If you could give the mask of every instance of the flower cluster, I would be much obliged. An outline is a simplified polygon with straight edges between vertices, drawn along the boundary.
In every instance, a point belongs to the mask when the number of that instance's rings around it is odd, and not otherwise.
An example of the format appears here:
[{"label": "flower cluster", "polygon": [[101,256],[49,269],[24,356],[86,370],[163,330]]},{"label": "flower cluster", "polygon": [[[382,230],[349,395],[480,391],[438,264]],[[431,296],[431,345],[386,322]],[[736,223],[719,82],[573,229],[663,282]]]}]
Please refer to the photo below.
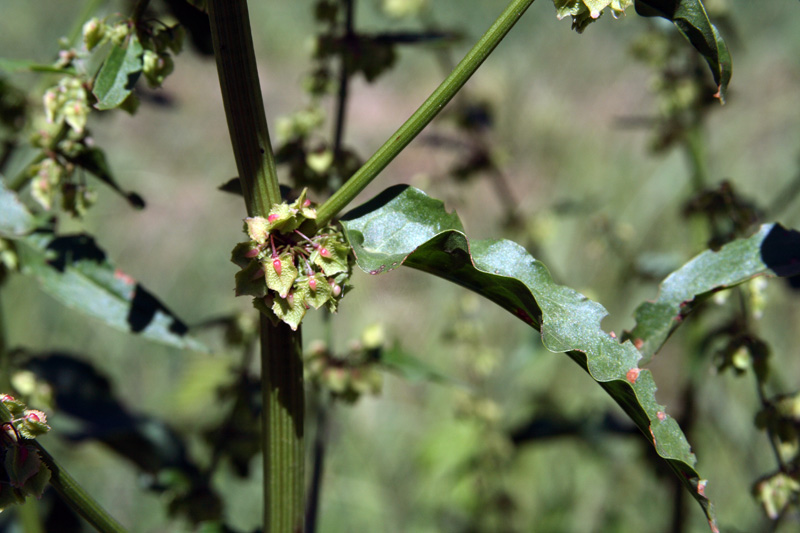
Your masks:
[{"label": "flower cluster", "polygon": [[112,25],[107,23],[104,19],[93,18],[83,25],[83,40],[89,52],[104,42],[109,41],[116,45],[123,45],[131,33],[136,29],[144,49],[142,61],[142,72],[149,85],[154,88],[161,86],[164,80],[174,69],[172,55],[181,52],[186,31],[180,26],[153,25],[149,26],[140,23],[136,28],[128,21],[122,21]]},{"label": "flower cluster", "polygon": [[341,231],[331,226],[316,230],[316,213],[304,190],[295,202],[274,205],[267,217],[252,217],[245,219],[245,230],[251,240],[237,244],[232,253],[232,261],[243,269],[236,274],[236,295],[253,295],[255,307],[271,318],[274,322],[283,321],[296,330],[309,307],[318,308],[325,306],[334,313],[347,288],[346,283],[352,272],[352,255]]},{"label": "flower cluster", "polygon": [[11,416],[10,420],[3,420],[0,436],[0,511],[13,504],[24,502],[27,496],[40,497],[50,477],[50,471],[43,464],[35,446],[26,443],[26,439],[32,439],[46,432],[50,429],[46,422],[46,417],[43,412],[29,409],[21,402],[8,394],[0,395],[0,401]]},{"label": "flower cluster", "polygon": [[633,0],[553,0],[557,13],[557,18],[560,20],[567,16],[572,16],[572,28],[581,33],[588,25],[596,20],[601,16],[604,9],[609,8],[615,19],[624,14],[626,8],[633,4]]},{"label": "flower cluster", "polygon": [[383,378],[380,370],[381,354],[385,345],[383,330],[380,325],[373,325],[364,330],[359,341],[352,343],[349,352],[343,356],[336,355],[322,342],[314,343],[305,358],[306,379],[316,387],[329,392],[332,397],[352,404],[363,395],[377,395],[382,391]]}]

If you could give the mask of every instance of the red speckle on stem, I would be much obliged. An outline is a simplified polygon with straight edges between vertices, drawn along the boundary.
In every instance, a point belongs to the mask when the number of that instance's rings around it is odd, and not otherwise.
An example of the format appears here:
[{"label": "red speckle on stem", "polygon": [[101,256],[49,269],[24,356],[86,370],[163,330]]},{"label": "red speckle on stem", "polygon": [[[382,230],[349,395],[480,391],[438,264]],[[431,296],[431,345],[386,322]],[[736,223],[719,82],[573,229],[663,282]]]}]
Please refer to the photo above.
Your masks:
[{"label": "red speckle on stem", "polygon": [[626,374],[626,379],[632,384],[634,384],[637,380],[640,373],[640,369],[637,367],[635,368],[631,368]]},{"label": "red speckle on stem", "polygon": [[720,533],[719,529],[715,521],[711,519],[709,519],[709,525],[712,532],[713,533]]},{"label": "red speckle on stem", "polygon": [[277,259],[273,259],[272,264],[273,268],[278,276],[280,276],[282,271],[282,264],[280,260],[280,259],[275,258]]},{"label": "red speckle on stem", "polygon": [[666,413],[662,411],[658,411],[657,414],[658,419],[663,422],[667,417]]},{"label": "red speckle on stem", "polygon": [[707,480],[699,480],[697,486],[697,492],[700,496],[705,497],[705,488],[707,484]]},{"label": "red speckle on stem", "polygon": [[655,436],[653,432],[652,427],[650,427],[649,430],[654,446],[656,446],[657,445]]}]

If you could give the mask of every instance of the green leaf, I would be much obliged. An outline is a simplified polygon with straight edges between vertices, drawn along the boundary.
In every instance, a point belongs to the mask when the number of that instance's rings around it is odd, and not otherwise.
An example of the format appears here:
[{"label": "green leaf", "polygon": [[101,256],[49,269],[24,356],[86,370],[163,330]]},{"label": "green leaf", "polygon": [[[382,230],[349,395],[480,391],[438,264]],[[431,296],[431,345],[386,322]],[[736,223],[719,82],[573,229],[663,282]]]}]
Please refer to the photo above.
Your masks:
[{"label": "green leaf", "polygon": [[696,460],[684,435],[677,423],[655,400],[655,385],[651,371],[637,367],[641,355],[630,342],[620,343],[599,327],[606,312],[602,306],[569,288],[555,284],[545,266],[527,253],[521,246],[506,240],[468,241],[455,214],[447,214],[442,203],[411,187],[397,186],[386,191],[373,201],[343,217],[342,224],[362,269],[373,274],[385,271],[402,264],[437,275],[481,294],[539,330],[545,347],[554,352],[564,352],[582,367],[620,405],[703,508],[712,526],[716,528],[713,507],[704,494],[705,483],[694,469]]},{"label": "green leaf", "polygon": [[775,224],[762,225],[758,232],[749,238],[730,242],[717,251],[706,250],[668,276],[661,284],[658,298],[654,301],[642,303],[635,311],[636,327],[624,335],[633,341],[647,360],[660,349],[671,334],[694,308],[714,292],[738,285],[758,276],[789,276],[800,273],[800,234]]},{"label": "green leaf", "polygon": [[123,103],[133,89],[143,69],[143,49],[135,33],[132,33],[127,46],[115,45],[110,52],[108,57],[100,69],[95,80],[93,93],[97,99],[96,108],[102,110],[112,109]]},{"label": "green leaf", "polygon": [[67,306],[98,319],[115,328],[155,341],[180,348],[207,351],[203,344],[189,335],[187,326],[141,285],[124,273],[113,266],[91,237],[83,234],[57,237],[47,233],[34,233],[17,241],[23,273],[34,276],[46,292]]},{"label": "green leaf", "polygon": [[732,73],[732,66],[731,57],[726,44],[716,28],[710,21],[704,6],[701,0],[635,0],[635,9],[639,15],[647,17],[662,17],[674,23],[677,28],[690,42],[705,59],[711,70],[718,89],[717,97],[724,103]]},{"label": "green leaf", "polygon": [[635,309],[636,327],[625,335],[625,339],[632,339],[647,360],[655,354],[694,308],[715,292],[741,284],[757,276],[790,276],[800,273],[800,233],[783,228],[780,224],[764,224],[756,234],[751,237],[730,242],[717,251],[707,250],[696,257],[668,276],[662,283],[657,299],[652,302],[646,302]]},{"label": "green leaf", "polygon": [[103,151],[97,148],[89,148],[82,151],[76,156],[68,159],[69,161],[92,174],[116,192],[125,198],[131,206],[137,209],[142,209],[146,206],[144,200],[137,193],[124,191],[115,180],[112,174]]},{"label": "green leaf", "polygon": [[8,238],[14,238],[19,237],[31,231],[35,228],[35,218],[20,201],[15,192],[7,189],[1,175],[0,178],[0,236]]}]

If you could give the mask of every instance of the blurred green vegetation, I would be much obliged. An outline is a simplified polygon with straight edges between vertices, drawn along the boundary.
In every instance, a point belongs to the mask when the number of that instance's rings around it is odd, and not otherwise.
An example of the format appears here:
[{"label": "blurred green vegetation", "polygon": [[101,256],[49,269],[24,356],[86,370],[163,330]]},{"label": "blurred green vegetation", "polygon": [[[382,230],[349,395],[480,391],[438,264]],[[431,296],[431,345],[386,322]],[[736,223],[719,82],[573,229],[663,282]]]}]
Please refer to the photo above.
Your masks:
[{"label": "blurred green vegetation", "polygon": [[[497,404],[500,428],[513,429],[537,415],[562,420],[599,420],[609,411],[623,419],[620,409],[575,365],[542,349],[535,332],[485,302],[470,302],[459,288],[414,271],[399,270],[385,276],[358,275],[334,322],[333,345],[343,350],[367,325],[382,322],[389,340],[471,387],[410,383],[388,374],[381,396],[334,408],[319,532],[360,531],[405,532],[466,531],[474,516],[488,511],[480,489],[494,482],[509,496],[508,523],[486,531],[621,532],[667,530],[672,512],[672,473],[659,471],[640,436],[607,435],[588,422],[580,435],[543,439],[520,445],[511,456],[500,453],[496,468],[474,468],[470,461],[493,433],[470,416],[456,416],[468,391]],[[674,268],[702,250],[707,237],[701,225],[685,221],[680,209],[690,190],[688,164],[678,150],[655,156],[648,151],[649,130],[621,127],[624,118],[653,116],[656,102],[648,87],[653,73],[630,57],[631,42],[652,22],[630,14],[617,22],[607,15],[580,36],[555,19],[551,2],[538,1],[467,86],[470,94],[493,103],[497,125],[490,135],[526,224],[510,231],[501,224],[505,215],[489,179],[460,184],[443,175],[457,156],[416,140],[363,195],[365,199],[393,183],[410,182],[459,211],[471,238],[506,237],[523,242],[534,240],[557,281],[582,291],[610,309],[604,328],[620,332],[633,326],[632,313],[639,301],[656,296],[657,283],[626,279],[627,258],[620,255],[615,241],[636,254],[665,253]],[[184,51],[165,87],[155,94],[170,105],[143,104],[134,118],[120,113],[95,117],[89,126],[106,152],[120,184],[143,195],[148,208],[138,213],[101,186],[97,205],[84,222],[118,266],[149,288],[190,325],[250,307],[249,298],[235,299],[229,251],[241,238],[242,200],[215,189],[235,173],[214,63]],[[723,31],[733,54],[734,72],[728,104],[712,113],[707,129],[707,156],[712,184],[727,179],[756,204],[768,207],[800,172],[800,6],[774,2],[730,2],[734,33]],[[129,337],[73,313],[39,291],[33,280],[15,275],[4,290],[2,305],[11,346],[79,353],[112,379],[117,394],[134,412],[160,417],[187,434],[212,425],[227,413],[214,396],[239,358],[237,353],[182,353]],[[759,403],[751,378],[715,374],[711,358],[690,368],[684,351],[694,330],[681,329],[650,365],[659,386],[658,398],[672,415],[686,380],[699,384],[691,441],[724,531],[763,531],[767,522],[750,493],[751,482],[774,466],[767,439],[752,426]],[[251,13],[268,121],[297,110],[306,103],[300,84],[309,67],[312,2],[254,2]],[[415,109],[443,77],[432,50],[419,46],[404,49],[394,70],[374,84],[353,82],[345,142],[365,158]],[[54,432],[41,441],[122,522],[141,532],[182,531],[189,526],[167,518],[159,497],[143,490],[136,469],[98,445],[65,443],[58,435],[62,420],[53,413]],[[1,0],[0,56],[53,61],[58,37],[70,31],[81,2]],[[796,331],[800,330],[797,300],[780,280],[767,288],[768,307],[756,327],[772,347],[775,391],[795,391],[800,378]],[[245,483],[224,468],[213,484],[226,498],[228,523],[241,531],[252,530],[260,524],[260,464],[256,458]],[[431,18],[466,35],[452,56],[459,57],[502,9],[496,1],[439,0],[431,3]],[[472,347],[453,341],[453,327],[481,328],[493,368],[476,380]],[[406,29],[419,23],[385,19],[373,0],[359,2],[357,22],[360,29]],[[687,531],[708,531],[700,509],[686,501]],[[314,315],[304,328],[306,343],[326,336],[323,321]],[[786,227],[800,227],[797,201],[777,216]],[[30,89],[38,85],[35,76],[19,73],[14,80]],[[209,452],[195,436],[190,450],[201,458]],[[106,12],[128,11],[126,3],[109,2]],[[61,231],[84,227],[71,221]],[[447,131],[441,120],[430,131]]]}]

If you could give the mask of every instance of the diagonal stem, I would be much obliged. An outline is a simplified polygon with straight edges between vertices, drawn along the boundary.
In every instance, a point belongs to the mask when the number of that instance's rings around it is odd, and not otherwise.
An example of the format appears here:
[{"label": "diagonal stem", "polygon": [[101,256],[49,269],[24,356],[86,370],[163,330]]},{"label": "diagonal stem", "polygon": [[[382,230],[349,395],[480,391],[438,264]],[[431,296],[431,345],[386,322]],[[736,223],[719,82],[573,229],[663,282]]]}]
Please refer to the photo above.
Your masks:
[{"label": "diagonal stem", "polygon": [[336,193],[320,206],[317,213],[317,227],[323,227],[361,192],[440,112],[455,95],[508,33],[534,0],[512,0],[500,16],[483,36],[432,94],[417,110]]}]

